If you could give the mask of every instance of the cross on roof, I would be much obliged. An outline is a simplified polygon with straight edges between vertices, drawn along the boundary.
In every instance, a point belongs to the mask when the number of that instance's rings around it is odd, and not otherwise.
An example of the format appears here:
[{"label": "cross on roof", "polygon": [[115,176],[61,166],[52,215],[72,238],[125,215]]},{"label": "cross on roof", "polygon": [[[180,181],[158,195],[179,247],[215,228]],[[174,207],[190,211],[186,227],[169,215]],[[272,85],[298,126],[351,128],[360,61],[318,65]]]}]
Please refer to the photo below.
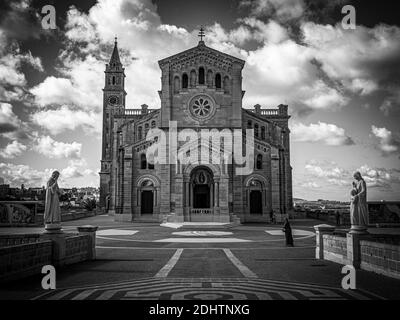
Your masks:
[{"label": "cross on roof", "polygon": [[200,28],[198,36],[200,37],[200,41],[203,41],[203,37],[205,37],[205,34],[203,26],[200,27],[202,28]]}]

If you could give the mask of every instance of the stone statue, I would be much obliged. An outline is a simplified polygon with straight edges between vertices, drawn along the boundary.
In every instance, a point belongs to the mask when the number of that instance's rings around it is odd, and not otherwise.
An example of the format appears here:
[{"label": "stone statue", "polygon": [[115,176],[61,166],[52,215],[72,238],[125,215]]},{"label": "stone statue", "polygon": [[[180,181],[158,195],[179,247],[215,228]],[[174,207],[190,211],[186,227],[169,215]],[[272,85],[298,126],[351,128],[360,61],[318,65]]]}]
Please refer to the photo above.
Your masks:
[{"label": "stone statue", "polygon": [[369,220],[367,201],[367,189],[365,181],[362,177],[360,172],[355,172],[353,176],[355,180],[352,185],[353,185],[353,189],[351,191],[350,211],[351,225],[351,232],[356,233],[365,233],[368,226]]},{"label": "stone statue", "polygon": [[51,176],[47,183],[45,201],[45,209],[44,214],[45,230],[61,230],[61,211],[59,201],[59,196],[60,192],[57,181],[60,175],[59,171],[54,171]]}]

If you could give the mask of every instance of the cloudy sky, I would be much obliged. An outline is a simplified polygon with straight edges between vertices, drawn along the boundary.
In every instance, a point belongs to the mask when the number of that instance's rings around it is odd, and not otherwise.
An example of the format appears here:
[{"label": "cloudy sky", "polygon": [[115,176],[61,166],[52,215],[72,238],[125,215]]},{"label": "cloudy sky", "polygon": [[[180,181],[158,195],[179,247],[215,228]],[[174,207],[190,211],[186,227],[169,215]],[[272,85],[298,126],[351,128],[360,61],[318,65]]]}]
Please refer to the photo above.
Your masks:
[{"label": "cloudy sky", "polygon": [[[42,186],[52,169],[59,169],[62,174],[61,186],[98,186],[101,145],[102,88],[104,84],[104,69],[111,53],[116,34],[127,77],[127,108],[139,108],[144,102],[152,108],[159,108],[160,71],[157,64],[158,60],[196,45],[199,25],[206,26],[206,45],[246,60],[243,74],[244,108],[259,103],[265,108],[272,108],[281,103],[288,104],[291,114],[293,183],[295,197],[347,200],[353,170],[361,170],[369,187],[369,199],[400,199],[400,133],[400,23],[394,1],[263,0],[205,0],[199,1],[177,0],[111,0],[57,1],[15,0],[0,2],[0,176],[12,185]],[[41,7],[53,3],[57,16],[57,30],[44,30],[41,26]],[[356,7],[356,30],[343,30],[341,8],[347,3]]]}]

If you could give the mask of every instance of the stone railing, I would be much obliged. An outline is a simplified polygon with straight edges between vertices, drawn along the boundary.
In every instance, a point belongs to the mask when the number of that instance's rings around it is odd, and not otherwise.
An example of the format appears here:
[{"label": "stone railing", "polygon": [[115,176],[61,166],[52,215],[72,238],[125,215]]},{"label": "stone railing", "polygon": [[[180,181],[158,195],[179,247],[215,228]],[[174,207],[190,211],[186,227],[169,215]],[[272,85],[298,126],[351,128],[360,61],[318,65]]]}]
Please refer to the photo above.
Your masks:
[{"label": "stone railing", "polygon": [[346,233],[342,235],[336,232],[334,226],[324,224],[315,226],[316,234],[316,258],[332,261],[344,265],[351,265],[355,268],[374,272],[395,278],[400,279],[400,235],[368,234]]},{"label": "stone railing", "polygon": [[38,242],[40,241],[40,234],[0,234],[0,247],[6,247],[19,245]]},{"label": "stone railing", "polygon": [[125,109],[125,115],[130,116],[138,116],[142,114],[142,110],[140,109]]},{"label": "stone railing", "polygon": [[263,116],[268,116],[272,115],[276,116],[279,115],[279,110],[277,109],[261,109],[260,114]]},{"label": "stone railing", "polygon": [[211,209],[201,209],[195,208],[197,209],[191,209],[191,213],[194,214],[212,214],[213,212],[213,210]]},{"label": "stone railing", "polygon": [[37,224],[36,218],[38,205],[42,202],[38,201],[0,201],[0,225],[3,226],[28,225],[33,225]]},{"label": "stone railing", "polygon": [[41,268],[45,265],[51,265],[58,267],[96,259],[96,235],[97,227],[88,225],[77,227],[79,233],[59,233],[55,234],[47,233],[39,234],[35,235],[31,234],[22,234],[0,235],[0,282],[7,282],[23,278],[33,275],[40,274]]}]

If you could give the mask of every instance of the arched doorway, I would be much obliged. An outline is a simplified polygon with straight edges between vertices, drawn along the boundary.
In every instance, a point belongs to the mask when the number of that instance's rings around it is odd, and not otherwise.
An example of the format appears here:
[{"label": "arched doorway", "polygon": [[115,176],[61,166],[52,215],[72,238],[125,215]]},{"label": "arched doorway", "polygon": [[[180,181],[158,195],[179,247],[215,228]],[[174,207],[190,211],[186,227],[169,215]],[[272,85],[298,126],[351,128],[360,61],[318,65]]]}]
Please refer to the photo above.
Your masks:
[{"label": "arched doorway", "polygon": [[250,190],[250,214],[262,214],[262,194],[260,190]]},{"label": "arched doorway", "polygon": [[202,167],[194,170],[191,175],[192,197],[193,201],[192,202],[192,207],[195,209],[211,209],[213,206],[213,199],[212,195],[213,191],[213,175],[211,171],[206,168]]},{"label": "arched doorway", "polygon": [[257,175],[257,176],[252,177],[248,180],[246,184],[248,201],[248,213],[252,215],[261,215],[266,214],[265,209],[265,191],[263,182],[258,178],[262,178]]},{"label": "arched doorway", "polygon": [[141,194],[141,214],[153,214],[153,208],[154,196],[153,191],[147,190],[143,190]]},{"label": "arched doorway", "polygon": [[141,215],[151,214],[152,216],[154,209],[154,185],[152,181],[150,180],[146,180],[141,183],[140,188],[140,195]]}]

